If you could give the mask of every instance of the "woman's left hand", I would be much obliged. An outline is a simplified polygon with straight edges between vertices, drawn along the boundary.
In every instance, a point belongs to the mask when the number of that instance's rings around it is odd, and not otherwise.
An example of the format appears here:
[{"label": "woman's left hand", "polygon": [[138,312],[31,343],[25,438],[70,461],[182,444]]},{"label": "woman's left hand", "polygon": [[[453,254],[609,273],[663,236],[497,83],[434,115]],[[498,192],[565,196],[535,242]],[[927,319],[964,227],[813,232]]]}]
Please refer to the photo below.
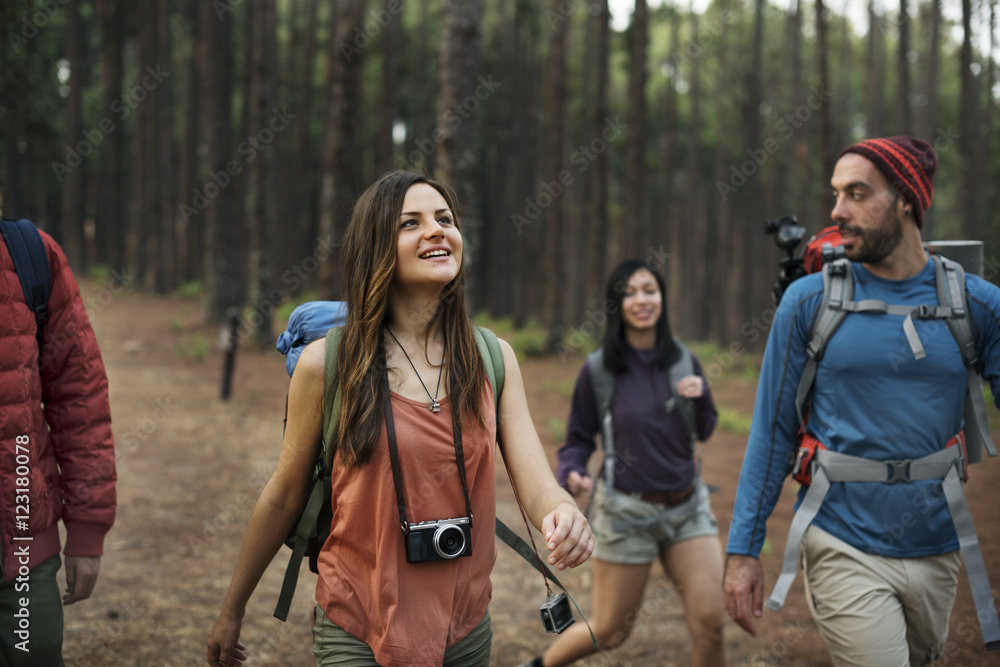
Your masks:
[{"label": "woman's left hand", "polygon": [[706,382],[704,378],[698,375],[693,374],[683,377],[678,383],[676,389],[678,395],[690,399],[700,398],[704,393]]},{"label": "woman's left hand", "polygon": [[594,551],[595,539],[588,521],[574,503],[562,502],[544,518],[542,527],[548,549],[552,552],[548,559],[549,564],[554,565],[561,570],[567,567],[576,567],[584,563]]}]

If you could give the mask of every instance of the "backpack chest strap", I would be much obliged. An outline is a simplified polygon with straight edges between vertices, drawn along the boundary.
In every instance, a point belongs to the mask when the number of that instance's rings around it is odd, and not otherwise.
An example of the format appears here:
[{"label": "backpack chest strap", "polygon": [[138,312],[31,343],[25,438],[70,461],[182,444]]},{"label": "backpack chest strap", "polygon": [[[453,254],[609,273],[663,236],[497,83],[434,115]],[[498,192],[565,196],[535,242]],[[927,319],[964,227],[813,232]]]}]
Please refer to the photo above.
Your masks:
[{"label": "backpack chest strap", "polygon": [[913,306],[888,304],[881,300],[867,299],[859,301],[845,301],[830,304],[830,308],[852,313],[881,314],[904,316],[903,330],[915,359],[921,359],[927,356],[913,322],[914,319],[940,319],[949,320],[966,316],[963,308],[935,305],[923,305]]}]

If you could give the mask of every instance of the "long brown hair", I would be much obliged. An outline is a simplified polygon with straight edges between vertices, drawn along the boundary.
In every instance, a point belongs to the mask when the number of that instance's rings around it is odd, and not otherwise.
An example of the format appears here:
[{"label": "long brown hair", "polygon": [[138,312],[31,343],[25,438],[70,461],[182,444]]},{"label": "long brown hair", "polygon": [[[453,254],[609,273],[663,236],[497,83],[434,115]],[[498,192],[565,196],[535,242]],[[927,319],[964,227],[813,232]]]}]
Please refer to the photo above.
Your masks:
[{"label": "long brown hair", "polygon": [[[334,446],[346,464],[360,466],[370,461],[382,426],[385,404],[389,398],[382,378],[386,367],[384,332],[389,319],[387,304],[390,285],[395,274],[400,217],[406,192],[413,185],[423,183],[435,188],[443,197],[454,215],[456,227],[461,231],[455,197],[450,187],[413,172],[397,171],[386,175],[363,192],[356,203],[340,251],[347,316],[338,350],[338,361],[341,407]],[[486,426],[482,400],[482,383],[485,377],[485,366],[474,338],[465,298],[465,272],[462,264],[456,277],[442,289],[438,306],[429,326],[433,328],[440,318],[445,344],[444,364],[449,369],[451,380],[449,395],[462,416],[462,425],[474,422]]]}]

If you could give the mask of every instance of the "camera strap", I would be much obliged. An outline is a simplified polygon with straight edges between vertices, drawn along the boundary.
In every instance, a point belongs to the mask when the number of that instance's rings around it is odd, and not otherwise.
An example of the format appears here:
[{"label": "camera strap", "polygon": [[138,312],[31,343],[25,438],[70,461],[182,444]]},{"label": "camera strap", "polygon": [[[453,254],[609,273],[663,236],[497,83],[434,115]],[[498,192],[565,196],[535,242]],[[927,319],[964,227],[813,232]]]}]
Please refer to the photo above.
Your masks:
[{"label": "camera strap", "polygon": [[[409,524],[407,520],[405,499],[403,494],[401,468],[399,460],[392,413],[391,396],[389,386],[387,365],[383,364],[383,378],[386,395],[384,409],[391,467],[394,485],[396,493],[397,509],[402,530],[404,535],[409,534]],[[453,438],[459,475],[462,485],[469,525],[471,530],[473,519],[473,515],[467,483],[464,455],[462,443],[460,419],[456,402],[450,401],[452,417]],[[450,387],[457,387],[454,376],[452,375]]]}]

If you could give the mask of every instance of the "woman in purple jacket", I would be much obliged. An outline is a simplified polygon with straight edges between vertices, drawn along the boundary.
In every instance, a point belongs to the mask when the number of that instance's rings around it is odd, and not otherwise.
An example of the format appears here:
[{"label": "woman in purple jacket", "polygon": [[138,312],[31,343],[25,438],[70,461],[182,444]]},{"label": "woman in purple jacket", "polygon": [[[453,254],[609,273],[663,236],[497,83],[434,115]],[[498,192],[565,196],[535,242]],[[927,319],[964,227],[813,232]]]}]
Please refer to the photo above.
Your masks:
[{"label": "woman in purple jacket", "polygon": [[[598,364],[598,374],[614,383],[611,405],[614,465],[602,465],[595,485],[586,468],[603,421],[594,387],[603,383],[586,363],[579,373],[573,397],[565,444],[559,451],[558,481],[576,497],[594,492],[589,513],[597,544],[593,554],[593,629],[602,650],[622,644],[637,623],[651,621],[650,615],[675,596],[675,587],[664,587],[642,602],[651,564],[657,557],[682,598],[693,643],[691,665],[717,667],[725,664],[723,641],[724,608],[721,589],[723,573],[722,551],[706,485],[700,478],[693,439],[707,440],[716,425],[717,412],[699,363],[691,354],[693,372],[671,382],[671,367],[688,352],[672,336],[664,302],[664,282],[657,270],[633,259],[620,264],[608,278],[604,305],[608,320],[602,345],[603,361],[593,354],[591,363]],[[595,651],[586,625],[574,624],[529,665],[564,666]],[[681,415],[681,403],[687,401],[695,417],[691,430]]]}]

